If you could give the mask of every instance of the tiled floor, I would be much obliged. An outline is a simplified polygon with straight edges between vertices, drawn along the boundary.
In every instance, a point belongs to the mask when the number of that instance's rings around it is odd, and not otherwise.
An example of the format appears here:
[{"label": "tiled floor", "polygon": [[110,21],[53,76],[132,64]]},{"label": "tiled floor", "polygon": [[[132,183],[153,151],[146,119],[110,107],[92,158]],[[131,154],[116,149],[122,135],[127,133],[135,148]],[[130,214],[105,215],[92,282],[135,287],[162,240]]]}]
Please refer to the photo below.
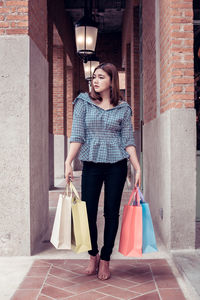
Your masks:
[{"label": "tiled floor", "polygon": [[99,280],[96,275],[91,276],[87,276],[82,273],[87,264],[87,260],[70,259],[66,260],[60,259],[56,260],[48,259],[35,260],[29,271],[11,299],[14,300],[48,300],[52,299],[87,300],[94,300],[99,299],[110,300],[119,299],[158,300],[183,300],[185,298],[170,267],[165,259],[133,260],[112,260],[110,264],[112,277],[106,281]]}]

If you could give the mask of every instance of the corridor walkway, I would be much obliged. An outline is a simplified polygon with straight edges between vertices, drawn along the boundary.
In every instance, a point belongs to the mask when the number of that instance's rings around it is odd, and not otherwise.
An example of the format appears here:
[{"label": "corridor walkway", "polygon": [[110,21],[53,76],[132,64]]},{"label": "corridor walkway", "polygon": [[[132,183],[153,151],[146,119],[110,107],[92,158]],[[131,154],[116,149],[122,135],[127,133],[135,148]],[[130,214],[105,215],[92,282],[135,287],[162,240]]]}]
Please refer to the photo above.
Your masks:
[{"label": "corridor walkway", "polygon": [[165,259],[161,259],[143,260],[139,261],[135,260],[113,260],[111,266],[112,278],[107,281],[101,281],[97,279],[96,275],[87,277],[81,273],[87,264],[86,260],[62,260],[45,259],[43,260],[36,260],[16,292],[12,300],[46,300],[50,299],[93,300],[100,299],[104,300],[119,299],[157,300],[182,300],[186,299],[183,294],[171,269]]},{"label": "corridor walkway", "polygon": [[[57,250],[53,247],[49,241],[52,227],[59,193],[64,190],[65,183],[63,180],[54,190],[50,191],[50,222],[49,231],[42,244],[35,255],[30,257],[4,258],[0,259],[0,268],[1,266],[0,276],[3,280],[0,285],[1,294],[0,300],[50,300],[54,299],[89,300],[103,299],[105,300],[124,299],[153,300],[194,300],[199,299],[190,285],[185,281],[177,270],[170,255],[165,249],[157,236],[159,252],[157,253],[143,255],[142,259],[136,259],[123,257],[118,251],[119,239],[119,229],[116,241],[115,248],[113,252],[111,264],[111,278],[107,281],[100,281],[95,275],[91,276],[87,276],[83,274],[83,270],[87,264],[86,258],[88,258],[87,253],[76,254],[71,251]],[[100,201],[98,217],[99,237],[99,244],[102,245],[103,227],[103,192]],[[121,210],[122,215],[123,204],[127,203],[130,190],[126,184],[123,195]],[[75,172],[74,183],[80,193],[80,172]]]}]

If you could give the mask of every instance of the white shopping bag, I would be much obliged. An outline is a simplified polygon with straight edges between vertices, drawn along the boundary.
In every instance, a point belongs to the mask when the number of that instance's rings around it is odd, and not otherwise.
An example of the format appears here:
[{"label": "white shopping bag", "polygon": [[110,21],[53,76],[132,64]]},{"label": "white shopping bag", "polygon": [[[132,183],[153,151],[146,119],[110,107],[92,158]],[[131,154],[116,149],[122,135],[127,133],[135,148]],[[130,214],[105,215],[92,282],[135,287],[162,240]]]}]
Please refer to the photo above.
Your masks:
[{"label": "white shopping bag", "polygon": [[55,217],[52,232],[50,242],[58,249],[71,249],[71,211],[72,195],[72,191],[70,191],[70,195],[69,196],[68,189],[68,185],[67,185],[65,193],[59,195],[59,196]]}]

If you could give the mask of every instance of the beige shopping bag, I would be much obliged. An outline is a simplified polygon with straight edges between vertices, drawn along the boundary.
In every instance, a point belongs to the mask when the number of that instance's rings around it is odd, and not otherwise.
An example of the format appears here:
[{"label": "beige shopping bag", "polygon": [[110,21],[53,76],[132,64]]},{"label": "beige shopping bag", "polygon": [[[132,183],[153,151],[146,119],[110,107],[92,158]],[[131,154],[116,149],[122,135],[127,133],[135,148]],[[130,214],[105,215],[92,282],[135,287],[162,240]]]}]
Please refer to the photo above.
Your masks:
[{"label": "beige shopping bag", "polygon": [[72,250],[77,253],[85,252],[91,250],[91,242],[89,229],[88,218],[87,214],[86,203],[80,199],[79,195],[77,191],[72,183],[70,183],[70,185],[75,195],[72,200]]},{"label": "beige shopping bag", "polygon": [[69,187],[67,184],[66,188],[65,193],[59,195],[59,196],[55,217],[50,242],[58,249],[71,249],[71,210],[72,196],[72,192],[71,188],[69,194]]}]

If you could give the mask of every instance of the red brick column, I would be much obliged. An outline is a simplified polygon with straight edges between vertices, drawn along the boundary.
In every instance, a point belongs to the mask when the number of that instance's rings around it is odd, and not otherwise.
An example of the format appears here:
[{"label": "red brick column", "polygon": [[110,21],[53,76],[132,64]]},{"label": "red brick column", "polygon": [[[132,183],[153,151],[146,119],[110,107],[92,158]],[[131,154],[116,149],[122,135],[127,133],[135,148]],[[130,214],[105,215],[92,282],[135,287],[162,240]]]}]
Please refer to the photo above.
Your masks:
[{"label": "red brick column", "polygon": [[73,103],[73,72],[72,67],[69,67],[68,65],[67,70],[67,84],[66,82],[67,88],[67,122],[67,137],[70,137],[71,135],[72,122],[73,116],[73,106],[72,101]]},{"label": "red brick column", "polygon": [[133,90],[133,99],[132,103],[133,111],[133,115],[134,129],[136,130],[140,128],[140,81],[139,58],[140,60],[139,53],[139,6],[134,6],[133,9],[133,49],[132,53],[133,57],[133,69],[132,67],[133,73],[132,79],[133,83],[132,82]]},{"label": "red brick column", "polygon": [[[181,0],[162,0],[159,7],[160,13],[160,112],[162,113],[171,108],[194,108],[194,93],[193,46],[193,15],[192,0],[183,1]],[[156,79],[155,66],[156,66],[155,55],[155,1],[145,1],[143,7],[143,39],[144,83],[144,123],[148,122],[156,117],[156,87]]]},{"label": "red brick column", "polygon": [[130,106],[132,106],[131,101],[131,45],[132,44],[128,43],[126,45],[126,64],[125,68],[126,72],[126,87],[125,92],[126,100]]},{"label": "red brick column", "polygon": [[64,61],[64,54],[63,47],[61,46],[54,46],[53,49],[53,133],[59,135],[63,135],[64,133],[64,92]]}]

